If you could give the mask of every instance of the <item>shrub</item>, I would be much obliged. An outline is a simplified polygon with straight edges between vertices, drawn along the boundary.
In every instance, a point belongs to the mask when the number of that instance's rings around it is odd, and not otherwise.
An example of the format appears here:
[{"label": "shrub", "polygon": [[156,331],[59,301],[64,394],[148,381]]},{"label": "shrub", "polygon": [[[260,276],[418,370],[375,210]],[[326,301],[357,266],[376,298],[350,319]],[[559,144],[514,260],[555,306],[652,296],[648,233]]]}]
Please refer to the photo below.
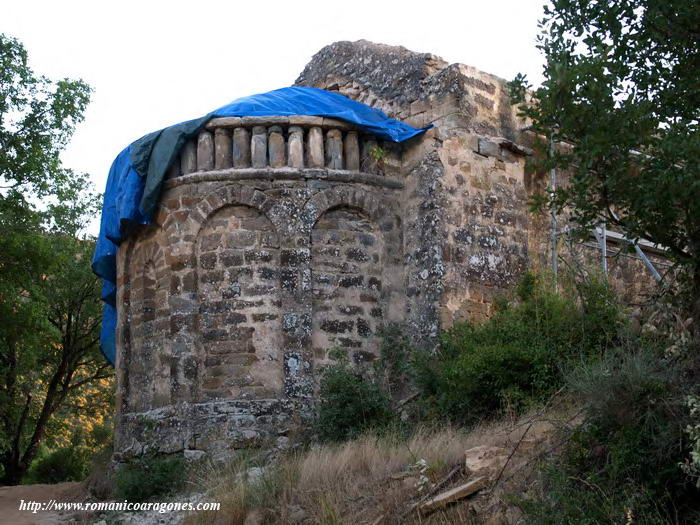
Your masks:
[{"label": "shrub", "polygon": [[661,359],[655,349],[642,348],[631,352],[625,349],[611,353],[598,361],[579,367],[569,378],[570,390],[581,402],[585,412],[584,422],[565,436],[565,445],[559,457],[546,463],[543,468],[544,485],[536,497],[521,501],[521,505],[531,523],[695,523],[700,516],[700,492],[679,467],[687,454],[687,437],[684,433],[688,416],[683,405],[684,397],[678,384],[679,371],[673,363]]},{"label": "shrub", "polygon": [[126,499],[132,501],[143,501],[158,496],[167,496],[173,494],[184,485],[185,461],[183,457],[177,456],[162,456],[148,455],[122,466],[117,472],[115,478],[115,494],[118,499]]},{"label": "shrub", "polygon": [[90,453],[81,447],[63,447],[52,451],[35,461],[27,477],[28,483],[46,483],[50,484],[68,481],[82,481],[88,474],[90,463]]},{"label": "shrub", "polygon": [[367,430],[381,428],[390,424],[395,417],[391,409],[389,398],[376,383],[353,370],[346,363],[342,363],[330,366],[325,369],[321,378],[318,407],[317,430],[321,439],[327,441],[337,441],[351,438]]},{"label": "shrub", "polygon": [[462,322],[443,334],[439,351],[435,354],[419,355],[415,360],[415,378],[423,393],[427,412],[436,417],[447,418],[459,424],[470,424],[482,418],[498,415],[506,410],[519,411],[543,400],[563,384],[564,371],[576,364],[601,354],[615,343],[623,323],[619,308],[606,285],[594,282],[581,286],[581,304],[553,291],[544,279],[527,273],[517,287],[518,302],[501,301],[493,318],[480,325]]},{"label": "shrub", "polygon": [[409,339],[405,334],[404,327],[396,323],[390,323],[382,328],[378,334],[381,338],[380,353],[376,368],[381,384],[382,389],[391,397],[395,399],[407,392],[403,391],[409,386],[410,366],[410,356],[414,353]]}]

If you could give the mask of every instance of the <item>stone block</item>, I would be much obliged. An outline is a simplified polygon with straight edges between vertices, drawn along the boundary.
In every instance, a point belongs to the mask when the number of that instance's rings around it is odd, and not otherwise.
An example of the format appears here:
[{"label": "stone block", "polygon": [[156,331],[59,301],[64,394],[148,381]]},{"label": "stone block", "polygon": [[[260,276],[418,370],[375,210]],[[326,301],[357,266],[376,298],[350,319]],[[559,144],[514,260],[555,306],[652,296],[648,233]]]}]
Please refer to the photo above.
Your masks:
[{"label": "stone block", "polygon": [[208,131],[202,131],[199,135],[197,145],[197,171],[211,171],[214,167],[214,141],[212,133]]},{"label": "stone block", "polygon": [[223,128],[217,128],[214,133],[215,151],[215,169],[224,169],[231,168],[233,164],[232,156],[233,152],[232,147],[232,138],[230,130]]},{"label": "stone block", "polygon": [[268,165],[267,152],[267,135],[266,128],[262,126],[254,126],[251,142],[251,153],[252,167],[257,168],[263,168]]}]

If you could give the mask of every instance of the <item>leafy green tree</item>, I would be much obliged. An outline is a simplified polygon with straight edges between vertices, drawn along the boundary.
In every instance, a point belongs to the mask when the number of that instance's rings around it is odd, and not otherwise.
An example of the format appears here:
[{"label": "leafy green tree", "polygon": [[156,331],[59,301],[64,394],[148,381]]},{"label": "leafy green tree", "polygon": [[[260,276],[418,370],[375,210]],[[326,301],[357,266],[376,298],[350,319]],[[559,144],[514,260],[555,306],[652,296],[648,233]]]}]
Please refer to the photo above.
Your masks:
[{"label": "leafy green tree", "polygon": [[700,137],[698,130],[700,111],[700,10],[689,0],[552,0],[545,9],[537,45],[545,57],[544,83],[531,92],[525,76],[518,75],[511,85],[514,101],[520,103],[523,114],[531,120],[533,129],[538,135],[564,144],[542,161],[541,168],[561,168],[569,175],[568,182],[556,190],[548,204],[559,210],[570,209],[573,220],[586,230],[604,222],[620,228],[632,239],[647,239],[665,247],[673,260],[690,272],[695,334],[700,339]]},{"label": "leafy green tree", "polygon": [[95,213],[99,196],[92,191],[86,175],[64,169],[58,156],[69,140],[89,101],[90,88],[82,81],[63,80],[54,82],[35,74],[27,65],[27,52],[18,41],[0,34],[0,223],[3,234],[0,238],[0,403],[0,483],[18,484],[31,464],[57,411],[90,384],[110,375],[111,371],[99,355],[98,332],[100,318],[99,283],[88,267],[94,242],[78,238],[82,229]]}]

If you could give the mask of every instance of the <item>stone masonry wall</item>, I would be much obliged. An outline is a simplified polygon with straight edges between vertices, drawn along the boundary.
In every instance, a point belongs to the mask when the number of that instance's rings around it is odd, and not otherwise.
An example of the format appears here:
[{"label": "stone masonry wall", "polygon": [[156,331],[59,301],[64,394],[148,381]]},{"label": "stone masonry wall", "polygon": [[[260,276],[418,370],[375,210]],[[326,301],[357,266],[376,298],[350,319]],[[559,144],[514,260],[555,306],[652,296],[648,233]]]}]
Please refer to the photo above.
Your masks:
[{"label": "stone masonry wall", "polygon": [[[413,125],[433,128],[401,145],[383,142],[343,122],[307,116],[215,119],[194,141],[188,143],[169,173],[154,225],[142,228],[120,247],[118,255],[117,405],[116,460],[149,451],[225,457],[240,448],[285,443],[295,427],[308,426],[322,368],[343,356],[359,370],[368,369],[377,358],[381,327],[388,322],[402,322],[418,349],[434,350],[440,331],[462,320],[479,321],[491,316],[495,297],[509,291],[526,268],[545,268],[550,257],[548,216],[529,213],[528,198],[546,187],[547,177],[526,169],[530,140],[508,99],[505,81],[460,64],[449,65],[435,56],[364,41],[335,43],[317,52],[296,82],[339,92]],[[650,278],[640,261],[621,255],[609,262],[611,281],[633,302],[649,289]],[[569,248],[562,237],[562,256],[595,265],[600,252],[590,243]]]},{"label": "stone masonry wall", "polygon": [[161,452],[204,451],[223,456],[238,448],[273,442],[288,430],[292,422],[306,419],[318,376],[312,370],[331,362],[330,349],[341,349],[359,366],[372,362],[377,354],[377,332],[383,319],[392,314],[388,302],[401,295],[402,276],[383,277],[385,272],[399,272],[401,235],[396,211],[399,185],[390,183],[381,176],[366,176],[358,183],[332,183],[307,173],[307,180],[298,181],[270,171],[270,181],[258,177],[232,182],[223,174],[218,181],[196,173],[167,182],[156,225],[144,229],[120,249],[120,290],[118,368],[119,391],[116,448],[120,459],[155,448]]},{"label": "stone masonry wall", "polygon": [[[324,48],[314,56],[297,80],[298,85],[309,85],[335,91],[383,110],[388,114],[415,126],[435,126],[419,140],[404,144],[401,153],[400,179],[405,183],[402,197],[408,302],[405,322],[413,329],[416,337],[430,346],[436,332],[462,320],[481,320],[492,314],[494,297],[509,291],[525,268],[546,269],[551,259],[549,215],[530,212],[528,202],[532,194],[546,190],[548,174],[534,172],[526,167],[533,140],[509,99],[505,80],[462,64],[449,64],[434,55],[409,51],[401,47],[359,41],[334,43]],[[641,261],[624,254],[608,261],[610,280],[628,303],[638,302],[654,289],[654,280]],[[594,268],[600,266],[597,247],[589,244],[578,249],[588,253],[586,261]],[[582,259],[569,251],[563,237],[559,247],[560,256],[567,260]],[[651,255],[662,270],[663,260]],[[610,254],[617,253],[618,246],[610,245]]]}]

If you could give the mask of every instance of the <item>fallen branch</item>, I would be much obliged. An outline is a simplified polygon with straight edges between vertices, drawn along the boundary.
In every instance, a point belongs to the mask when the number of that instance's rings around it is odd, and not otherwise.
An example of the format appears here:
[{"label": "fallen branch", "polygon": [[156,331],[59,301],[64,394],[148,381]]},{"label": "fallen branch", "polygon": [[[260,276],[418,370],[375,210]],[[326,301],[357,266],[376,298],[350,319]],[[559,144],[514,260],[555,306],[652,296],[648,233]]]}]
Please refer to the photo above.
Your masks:
[{"label": "fallen branch", "polygon": [[433,494],[439,490],[451,480],[456,474],[462,470],[462,465],[457,465],[441,480],[432,487],[430,491],[416,502],[412,504],[409,508],[402,513],[399,518],[399,522],[403,522],[404,518],[409,514],[415,510],[423,503],[429,499]]},{"label": "fallen branch", "polygon": [[487,486],[488,482],[487,478],[482,476],[468,482],[464,484],[449,490],[423,503],[418,509],[420,514],[427,514],[433,511],[446,506],[451,503],[467,497]]}]

